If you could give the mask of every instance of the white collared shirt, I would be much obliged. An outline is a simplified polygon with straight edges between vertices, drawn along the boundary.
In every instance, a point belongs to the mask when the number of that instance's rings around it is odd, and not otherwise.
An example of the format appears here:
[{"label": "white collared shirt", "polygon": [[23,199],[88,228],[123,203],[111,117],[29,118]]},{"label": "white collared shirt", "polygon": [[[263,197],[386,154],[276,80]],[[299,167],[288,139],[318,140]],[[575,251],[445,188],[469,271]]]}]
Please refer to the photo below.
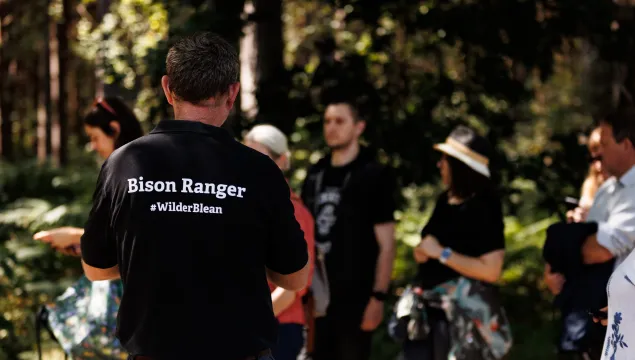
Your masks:
[{"label": "white collared shirt", "polygon": [[598,190],[593,203],[588,214],[587,221],[593,221],[598,223],[597,241],[614,255],[616,260],[616,267],[628,256],[635,246],[635,165],[618,180],[614,177],[607,180]]},{"label": "white collared shirt", "polygon": [[635,309],[633,305],[635,297],[635,252],[632,252],[613,273],[607,285],[608,305],[608,323],[601,360],[635,360]]}]

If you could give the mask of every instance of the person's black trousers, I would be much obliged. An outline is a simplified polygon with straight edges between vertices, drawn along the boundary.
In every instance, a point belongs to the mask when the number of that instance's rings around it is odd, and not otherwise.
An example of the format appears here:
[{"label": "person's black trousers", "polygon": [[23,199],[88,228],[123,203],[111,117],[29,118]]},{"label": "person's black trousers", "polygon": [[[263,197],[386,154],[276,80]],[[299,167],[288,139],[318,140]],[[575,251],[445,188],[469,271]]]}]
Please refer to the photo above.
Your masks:
[{"label": "person's black trousers", "polygon": [[349,319],[344,319],[340,316],[332,315],[327,316],[316,319],[315,326],[315,340],[314,345],[313,360],[368,360],[370,356],[372,341],[372,332],[362,331],[360,327],[361,321],[353,321]]}]

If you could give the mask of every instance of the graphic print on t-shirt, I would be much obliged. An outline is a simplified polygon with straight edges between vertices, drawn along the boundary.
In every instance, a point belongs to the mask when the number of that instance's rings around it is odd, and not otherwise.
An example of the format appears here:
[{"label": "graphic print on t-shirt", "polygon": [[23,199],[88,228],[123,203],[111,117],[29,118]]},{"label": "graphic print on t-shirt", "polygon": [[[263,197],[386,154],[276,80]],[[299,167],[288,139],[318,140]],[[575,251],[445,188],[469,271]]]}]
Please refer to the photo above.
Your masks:
[{"label": "graphic print on t-shirt", "polygon": [[337,219],[336,214],[336,209],[340,202],[340,188],[336,187],[327,187],[324,191],[317,195],[317,200],[318,214],[315,221],[317,230],[316,237],[317,241],[316,245],[320,248],[321,252],[325,254],[329,252],[331,247],[331,242],[327,240],[333,225],[334,225]]}]

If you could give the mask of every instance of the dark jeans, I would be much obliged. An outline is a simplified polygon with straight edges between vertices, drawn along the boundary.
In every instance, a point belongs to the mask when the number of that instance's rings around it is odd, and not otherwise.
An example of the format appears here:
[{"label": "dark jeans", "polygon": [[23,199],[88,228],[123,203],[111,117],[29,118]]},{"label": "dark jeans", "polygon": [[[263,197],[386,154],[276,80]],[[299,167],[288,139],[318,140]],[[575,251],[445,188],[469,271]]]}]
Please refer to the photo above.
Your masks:
[{"label": "dark jeans", "polygon": [[324,317],[316,319],[315,326],[315,344],[313,356],[313,360],[369,360],[371,349],[372,332],[362,331],[360,327],[362,321],[350,321],[341,317],[332,315],[328,315]]},{"label": "dark jeans", "polygon": [[606,332],[606,327],[593,323],[587,312],[582,310],[574,310],[562,315],[562,327],[559,346],[559,359],[569,359],[573,360],[578,359],[600,360]]},{"label": "dark jeans", "polygon": [[304,344],[303,325],[297,324],[279,324],[278,331],[278,345],[273,351],[273,357],[277,360],[296,360]]},{"label": "dark jeans", "polygon": [[430,327],[430,332],[428,336],[425,340],[417,341],[405,341],[403,348],[403,360],[447,360],[450,349],[450,342],[449,325],[446,317],[442,310],[433,308],[427,308],[428,319]]}]

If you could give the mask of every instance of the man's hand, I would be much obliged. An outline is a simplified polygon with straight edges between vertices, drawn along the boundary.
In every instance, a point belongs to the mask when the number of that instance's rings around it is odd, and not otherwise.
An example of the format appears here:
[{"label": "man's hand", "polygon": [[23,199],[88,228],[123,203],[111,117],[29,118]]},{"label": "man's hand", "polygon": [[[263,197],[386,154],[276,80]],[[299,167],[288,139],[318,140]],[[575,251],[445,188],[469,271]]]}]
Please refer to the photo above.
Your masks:
[{"label": "man's hand", "polygon": [[426,262],[430,259],[429,258],[425,253],[425,252],[421,247],[417,246],[414,250],[414,257],[417,263],[421,263],[421,264]]},{"label": "man's hand", "polygon": [[577,207],[573,210],[571,210],[567,212],[567,222],[571,223],[573,222],[574,223],[585,222],[588,215],[588,209],[580,207]]},{"label": "man's hand", "polygon": [[59,252],[64,255],[79,257],[81,256],[81,250],[80,246],[76,245],[75,246],[71,246],[66,248],[61,248],[55,249]]},{"label": "man's hand", "polygon": [[553,273],[549,272],[545,274],[545,283],[550,291],[554,295],[558,295],[562,290],[564,284],[566,280],[564,276],[559,273]]},{"label": "man's hand", "polygon": [[71,246],[80,244],[80,240],[83,233],[83,229],[72,227],[63,227],[59,228],[43,231],[36,233],[33,237],[34,240],[36,240],[48,243],[54,248],[59,249],[65,249]]},{"label": "man's hand", "polygon": [[440,245],[438,241],[435,237],[431,235],[427,235],[418,246],[418,249],[421,249],[422,253],[429,258],[436,259],[440,257],[443,250],[442,246]]},{"label": "man's hand", "polygon": [[[601,319],[601,320],[595,317],[593,317],[594,324],[595,323],[597,323],[599,321],[602,325],[607,326],[608,322],[608,319]],[[608,310],[608,306],[601,309],[600,310],[600,311],[605,312],[609,311]]]},{"label": "man's hand", "polygon": [[383,303],[378,300],[374,298],[371,298],[366,307],[361,326],[362,331],[372,331],[376,329],[380,324],[383,318]]}]

